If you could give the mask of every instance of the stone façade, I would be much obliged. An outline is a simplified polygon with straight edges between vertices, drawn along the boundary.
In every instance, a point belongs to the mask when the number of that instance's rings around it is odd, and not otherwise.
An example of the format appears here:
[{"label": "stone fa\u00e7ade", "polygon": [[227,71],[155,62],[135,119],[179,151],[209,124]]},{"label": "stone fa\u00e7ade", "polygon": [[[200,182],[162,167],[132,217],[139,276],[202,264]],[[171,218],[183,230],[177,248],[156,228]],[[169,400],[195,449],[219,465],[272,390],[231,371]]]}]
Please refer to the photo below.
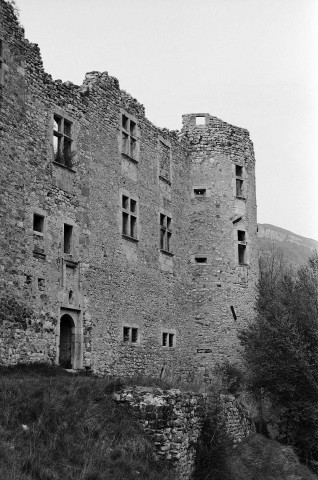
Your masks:
[{"label": "stone fa\u00e7ade", "polygon": [[88,368],[99,374],[174,376],[190,379],[205,374],[219,362],[239,359],[237,332],[253,315],[257,274],[256,245],[256,209],[253,147],[246,130],[232,126],[208,114],[201,113],[184,115],[182,131],[171,131],[155,127],[145,116],[144,107],[120,88],[117,80],[106,73],[92,72],[87,74],[82,86],[54,80],[44,70],[38,46],[27,41],[10,5],[0,0],[0,22],[1,180],[0,203],[1,227],[0,275],[2,299],[31,307],[34,313],[23,325],[2,313],[0,329],[0,363],[7,364],[34,361],[56,362],[75,369]]}]

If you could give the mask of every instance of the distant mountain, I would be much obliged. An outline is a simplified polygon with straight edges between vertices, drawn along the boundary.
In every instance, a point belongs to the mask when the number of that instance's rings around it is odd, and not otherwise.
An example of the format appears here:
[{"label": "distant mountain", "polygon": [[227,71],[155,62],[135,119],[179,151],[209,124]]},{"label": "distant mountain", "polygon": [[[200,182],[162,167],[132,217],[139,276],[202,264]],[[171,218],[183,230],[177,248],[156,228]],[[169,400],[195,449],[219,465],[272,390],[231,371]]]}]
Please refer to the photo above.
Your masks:
[{"label": "distant mountain", "polygon": [[258,224],[258,228],[259,250],[267,251],[273,248],[281,249],[284,253],[286,259],[290,262],[296,265],[300,265],[305,263],[316,249],[318,253],[318,241],[297,235],[287,230],[268,224]]}]

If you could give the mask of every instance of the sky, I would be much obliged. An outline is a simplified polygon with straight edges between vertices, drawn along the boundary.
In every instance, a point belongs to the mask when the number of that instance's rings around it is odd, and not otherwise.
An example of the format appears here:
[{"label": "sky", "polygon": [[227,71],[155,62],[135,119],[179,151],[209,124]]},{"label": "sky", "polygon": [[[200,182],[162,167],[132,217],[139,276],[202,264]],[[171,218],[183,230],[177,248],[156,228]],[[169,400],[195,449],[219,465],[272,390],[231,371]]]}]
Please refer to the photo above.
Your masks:
[{"label": "sky", "polygon": [[147,118],[160,128],[181,129],[182,113],[208,113],[234,125],[248,129],[255,148],[258,222],[272,224],[318,241],[318,0],[55,0],[16,0],[26,38],[40,47],[45,69],[55,79],[81,84],[87,71],[106,71],[119,80],[120,86],[145,106]]}]

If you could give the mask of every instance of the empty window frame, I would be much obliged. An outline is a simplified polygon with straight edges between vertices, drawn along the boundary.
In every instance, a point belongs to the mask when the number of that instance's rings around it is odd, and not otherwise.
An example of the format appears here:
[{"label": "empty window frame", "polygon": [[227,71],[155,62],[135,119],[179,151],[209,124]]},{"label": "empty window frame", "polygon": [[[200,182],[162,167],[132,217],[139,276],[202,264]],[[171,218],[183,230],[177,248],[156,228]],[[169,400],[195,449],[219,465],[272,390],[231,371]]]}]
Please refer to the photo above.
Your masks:
[{"label": "empty window frame", "polygon": [[171,149],[170,145],[165,142],[164,139],[159,138],[159,146],[158,144],[159,152],[159,176],[163,179],[167,181],[169,184],[171,181]]},{"label": "empty window frame", "polygon": [[171,253],[172,251],[171,243],[172,231],[172,221],[170,217],[164,214],[160,213],[160,249],[166,252],[167,252]]},{"label": "empty window frame", "polygon": [[128,343],[132,343],[135,344],[139,342],[139,329],[136,327],[124,326],[123,329],[123,341]]},{"label": "empty window frame", "polygon": [[242,197],[244,196],[243,187],[243,167],[239,165],[235,165],[235,169],[236,185],[236,197]]},{"label": "empty window frame", "polygon": [[207,257],[201,256],[195,256],[195,258],[194,259],[196,264],[207,264]]},{"label": "empty window frame", "polygon": [[44,216],[39,214],[34,213],[33,216],[33,231],[37,234],[41,233],[42,235],[44,232]]},{"label": "empty window frame", "polygon": [[137,126],[136,122],[127,116],[126,114],[122,113],[121,116],[121,133],[122,137],[121,146],[121,150],[122,154],[126,155],[136,161],[138,160],[137,141]]},{"label": "empty window frame", "polygon": [[171,348],[175,347],[175,333],[172,333],[167,331],[163,331],[162,334],[162,346],[165,347]]},{"label": "empty window frame", "polygon": [[196,122],[196,125],[199,126],[205,126],[206,124],[206,120],[205,116],[196,116],[195,118]]},{"label": "empty window frame", "polygon": [[238,262],[240,265],[244,265],[248,262],[247,261],[246,254],[247,256],[246,247],[246,235],[245,231],[241,230],[239,230],[237,231],[238,251]]},{"label": "empty window frame", "polygon": [[68,224],[64,224],[63,238],[64,252],[66,254],[71,254],[72,252],[72,244],[73,238],[72,240],[73,234],[73,226],[72,226]]},{"label": "empty window frame", "polygon": [[204,188],[194,188],[194,196],[199,197],[205,197],[206,195],[206,189]]},{"label": "empty window frame", "polygon": [[54,114],[53,123],[53,149],[54,161],[69,168],[73,167],[72,166],[72,141],[73,143],[72,134],[72,123],[61,116]]},{"label": "empty window frame", "polygon": [[122,234],[126,236],[130,237],[137,240],[137,201],[125,195],[122,195]]}]

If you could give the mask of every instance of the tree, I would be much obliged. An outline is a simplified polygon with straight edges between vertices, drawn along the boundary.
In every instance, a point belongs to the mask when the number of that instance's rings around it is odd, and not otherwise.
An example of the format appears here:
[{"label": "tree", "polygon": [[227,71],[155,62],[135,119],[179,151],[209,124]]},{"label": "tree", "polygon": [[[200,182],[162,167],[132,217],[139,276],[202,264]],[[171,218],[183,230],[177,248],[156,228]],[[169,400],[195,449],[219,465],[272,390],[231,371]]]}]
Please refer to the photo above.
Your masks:
[{"label": "tree", "polygon": [[240,333],[240,340],[243,345],[251,389],[256,393],[262,391],[269,399],[272,406],[271,410],[280,429],[280,440],[293,445],[302,459],[309,463],[318,460],[318,266],[318,254],[311,257],[306,265],[297,270],[288,268],[282,256],[277,251],[261,256],[260,261],[260,274],[258,288],[257,315],[255,321]]}]

